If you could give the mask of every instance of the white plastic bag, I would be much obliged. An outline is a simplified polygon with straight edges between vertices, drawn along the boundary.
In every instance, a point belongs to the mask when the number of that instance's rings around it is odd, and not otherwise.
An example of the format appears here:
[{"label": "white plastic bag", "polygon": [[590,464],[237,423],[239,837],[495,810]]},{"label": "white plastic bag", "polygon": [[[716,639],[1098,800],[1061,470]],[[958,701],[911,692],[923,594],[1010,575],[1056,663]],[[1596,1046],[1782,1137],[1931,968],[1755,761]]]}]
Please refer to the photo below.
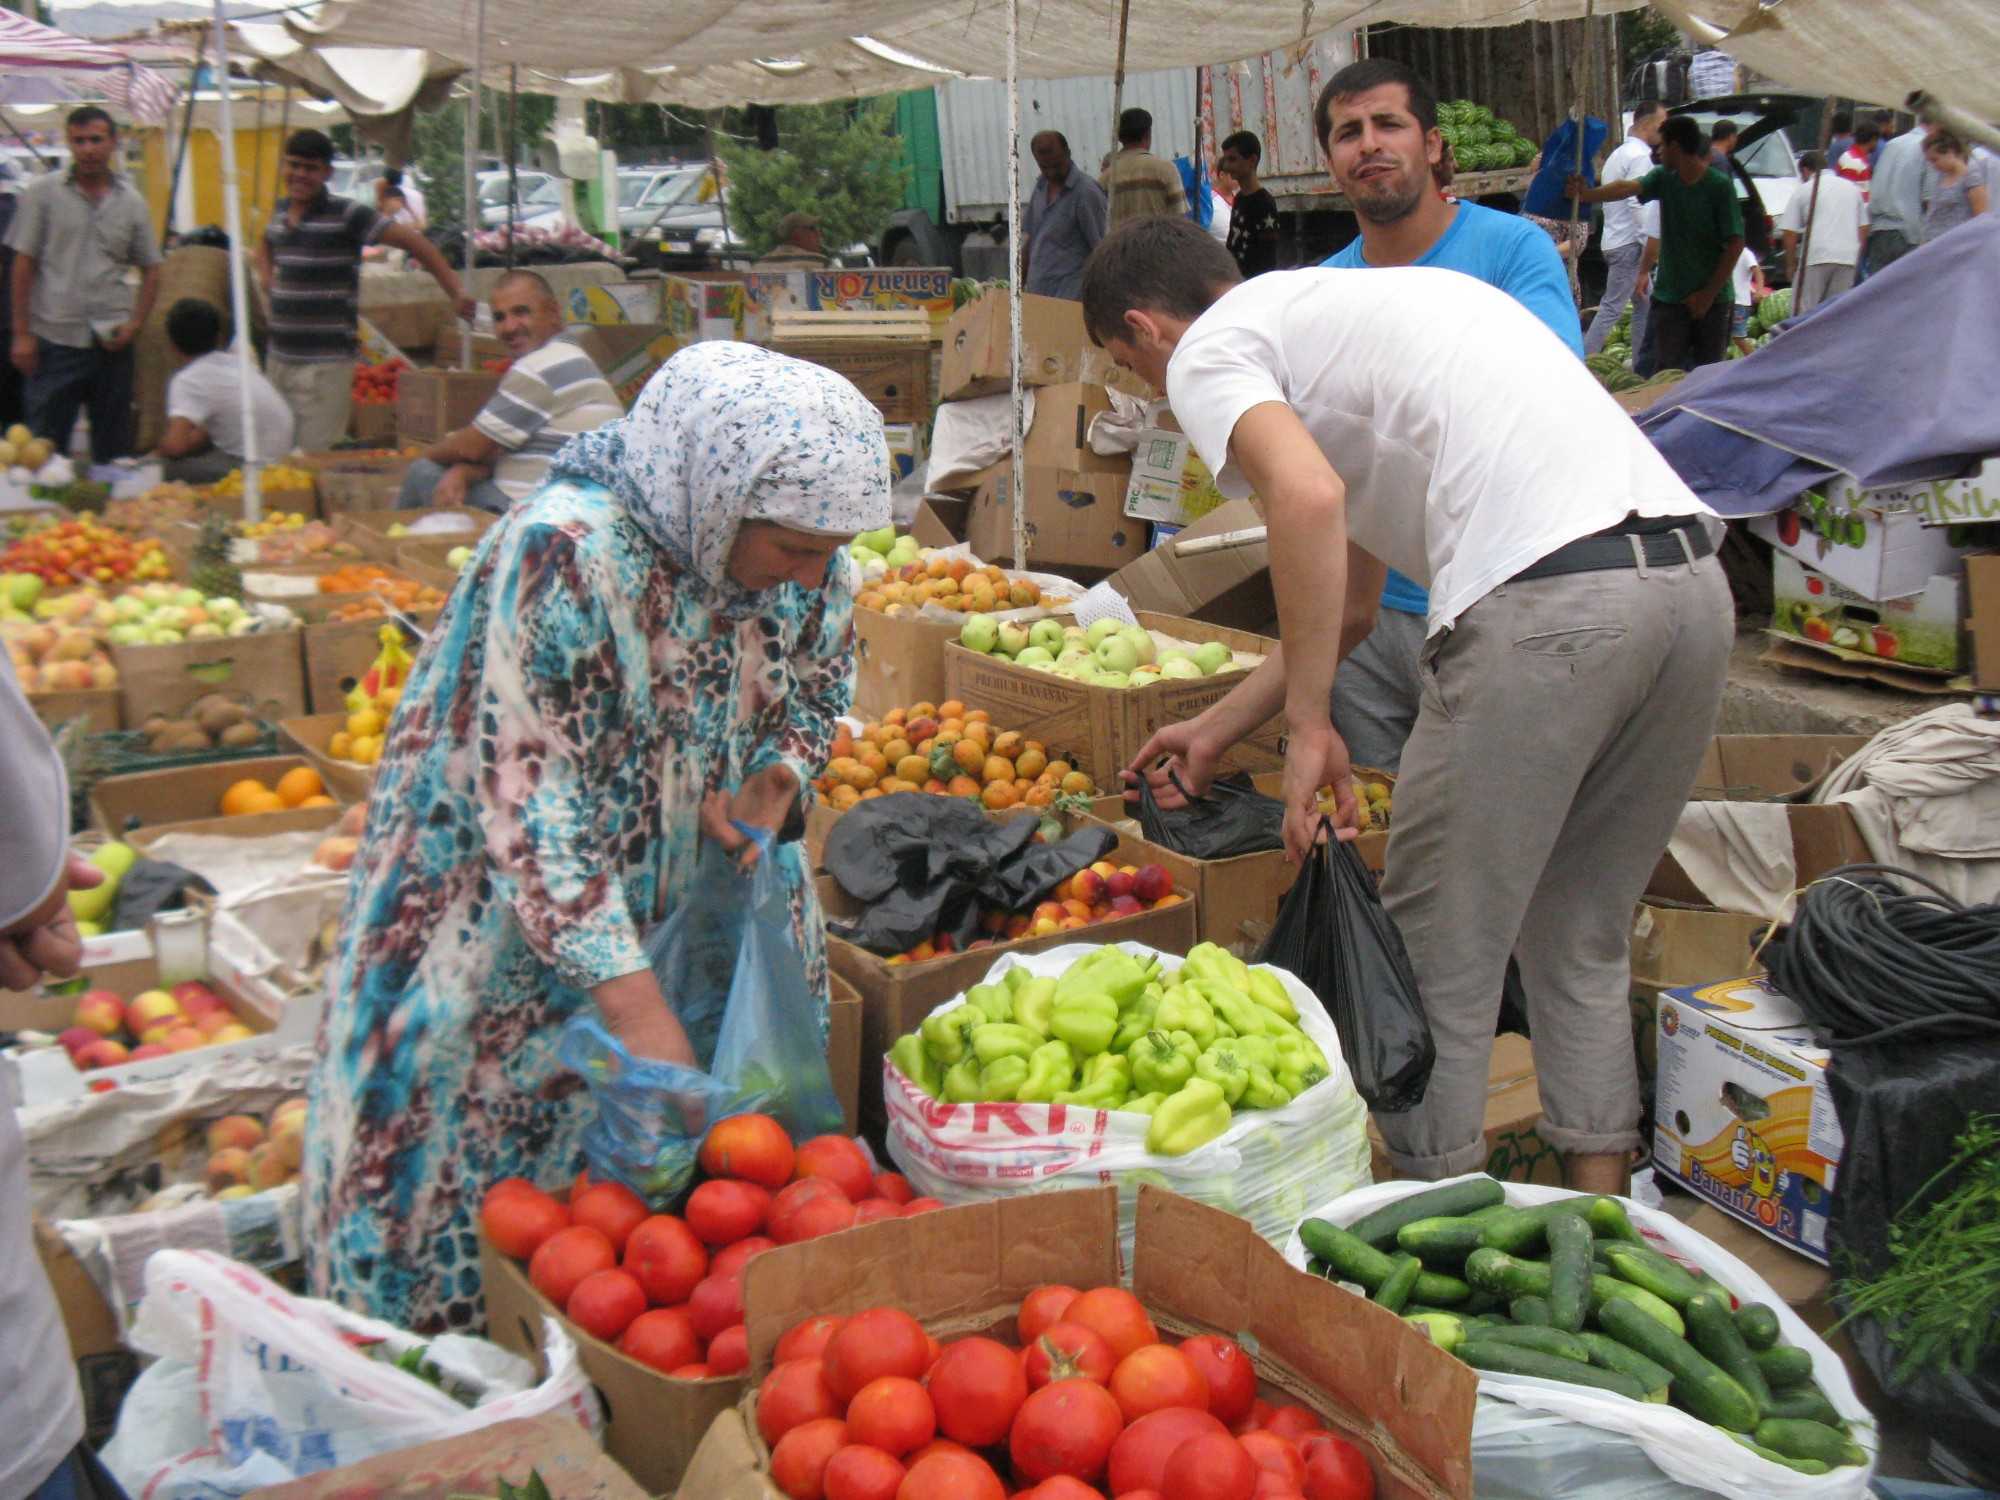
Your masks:
[{"label": "white plastic bag", "polygon": [[[155,1359],[127,1394],[114,1436],[100,1456],[128,1493],[151,1500],[217,1500],[402,1448],[467,1433],[513,1418],[564,1413],[595,1433],[600,1420],[594,1395],[576,1360],[574,1344],[553,1320],[547,1322],[545,1351],[550,1377],[536,1385],[532,1365],[482,1340],[452,1335],[426,1340],[326,1303],[294,1297],[246,1267],[205,1251],[160,1251],[147,1263],[147,1292],[128,1342]],[[441,1387],[395,1367],[395,1358],[416,1349],[439,1373]],[[349,1338],[379,1343],[387,1363],[352,1347]]]},{"label": "white plastic bag", "polygon": [[[1479,1393],[1601,1430],[1610,1445],[1635,1445],[1670,1479],[1737,1500],[1866,1500],[1877,1447],[1874,1420],[1856,1396],[1843,1362],[1749,1266],[1671,1216],[1628,1199],[1618,1199],[1629,1220],[1653,1248],[1711,1275],[1740,1302],[1761,1302],[1775,1311],[1783,1341],[1808,1351],[1818,1384],[1852,1429],[1853,1441],[1871,1454],[1868,1464],[1839,1467],[1822,1476],[1806,1475],[1763,1459],[1713,1426],[1672,1406],[1634,1401],[1589,1388],[1534,1378],[1479,1372]],[[1443,1184],[1397,1182],[1376,1185],[1330,1202],[1308,1215],[1344,1227],[1390,1202]],[[1502,1185],[1509,1205],[1530,1206],[1575,1196],[1564,1189],[1508,1182]],[[1303,1269],[1308,1253],[1295,1231],[1284,1246],[1287,1259]],[[1624,1471],[1607,1455],[1607,1477],[1615,1479]],[[1480,1464],[1479,1429],[1475,1423],[1475,1470]],[[1469,1174],[1446,1182],[1470,1182],[1484,1174]]]},{"label": "white plastic bag", "polygon": [[[1243,1217],[1269,1242],[1281,1245],[1312,1202],[1339,1195],[1371,1180],[1366,1110],[1342,1060],[1337,1034],[1315,995],[1285,971],[1261,964],[1281,981],[1298,1009],[1300,1027],[1327,1055],[1331,1075],[1279,1110],[1239,1110],[1223,1135],[1180,1157],[1161,1156],[1145,1150],[1149,1117],[1129,1112],[1023,1103],[945,1103],[926,1096],[885,1058],[884,1086],[890,1154],[918,1192],[954,1205],[1021,1192],[1066,1189],[1111,1183],[1119,1187],[1121,1247],[1130,1259],[1138,1187],[1147,1180]],[[1070,944],[1027,955],[1006,954],[984,977],[989,984],[1017,966],[1036,976],[1058,976],[1098,945]],[[1179,959],[1128,941],[1117,945],[1137,957],[1155,956],[1171,967]],[[955,1008],[961,995],[937,1009]]]}]

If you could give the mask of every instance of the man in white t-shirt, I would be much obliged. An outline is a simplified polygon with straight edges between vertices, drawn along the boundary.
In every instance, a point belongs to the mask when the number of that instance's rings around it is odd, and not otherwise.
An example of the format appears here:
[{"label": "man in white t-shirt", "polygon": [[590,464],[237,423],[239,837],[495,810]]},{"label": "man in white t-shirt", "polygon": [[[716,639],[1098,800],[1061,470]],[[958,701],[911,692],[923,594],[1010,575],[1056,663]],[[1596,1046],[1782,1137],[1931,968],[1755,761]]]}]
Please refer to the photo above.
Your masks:
[{"label": "man in white t-shirt", "polygon": [[[1777,226],[1782,232],[1787,273],[1794,289],[1792,315],[1798,316],[1852,288],[1868,235],[1869,213],[1862,187],[1824,167],[1824,155],[1812,149],[1800,154],[1801,182],[1778,217]],[[1802,248],[1807,260],[1801,275],[1799,259]]]},{"label": "man in white t-shirt", "polygon": [[1344,838],[1355,824],[1349,757],[1327,711],[1338,660],[1371,629],[1386,565],[1430,587],[1422,705],[1402,762],[1383,899],[1408,948],[1438,1051],[1426,1098],[1412,1111],[1378,1118],[1397,1169],[1430,1179],[1481,1168],[1489,1055],[1507,958],[1517,947],[1537,1056],[1545,1139],[1565,1155],[1569,1186],[1588,1193],[1623,1190],[1641,1104],[1627,1011],[1629,919],[1684,804],[1712,730],[1734,634],[1729,588],[1713,555],[1712,516],[1563,343],[1513,299],[1471,278],[1428,268],[1275,272],[1243,283],[1226,251],[1185,221],[1145,220],[1117,229],[1094,251],[1081,288],[1086,329],[1121,364],[1162,388],[1225,495],[1257,494],[1264,504],[1283,647],[1212,709],[1156,734],[1131,767],[1175,801],[1165,770],[1199,793],[1229,746],[1282,711],[1288,734],[1283,792],[1287,851],[1302,859],[1318,835],[1318,789],[1334,788]]},{"label": "man in white t-shirt", "polygon": [[218,349],[222,326],[220,313],[212,304],[197,298],[183,298],[170,309],[167,320],[168,338],[188,362],[169,379],[166,396],[167,429],[158,447],[167,480],[198,484],[214,483],[252,458],[260,465],[275,461],[292,450],[296,424],[288,403],[260,369],[251,369],[251,406],[255,429],[256,455],[247,454],[240,357]]},{"label": "man in white t-shirt", "polygon": [[[1628,304],[1632,307],[1630,348],[1642,348],[1650,300],[1640,281],[1640,268],[1647,238],[1642,221],[1644,205],[1629,198],[1604,203],[1601,247],[1607,266],[1607,283],[1584,341],[1586,355],[1599,352]],[[1657,101],[1644,101],[1635,107],[1628,136],[1607,156],[1600,178],[1606,182],[1641,179],[1653,169],[1660,125],[1666,117],[1665,106]]]}]

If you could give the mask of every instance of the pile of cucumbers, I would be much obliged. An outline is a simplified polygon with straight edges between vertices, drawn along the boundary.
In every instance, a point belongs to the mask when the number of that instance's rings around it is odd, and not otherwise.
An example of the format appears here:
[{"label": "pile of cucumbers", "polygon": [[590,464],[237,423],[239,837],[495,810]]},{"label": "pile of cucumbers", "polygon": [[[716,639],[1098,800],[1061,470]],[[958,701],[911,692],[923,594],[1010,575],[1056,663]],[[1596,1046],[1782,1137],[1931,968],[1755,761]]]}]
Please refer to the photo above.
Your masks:
[{"label": "pile of cucumbers", "polygon": [[1314,1274],[1362,1286],[1379,1305],[1404,1316],[1440,1346],[1480,1371],[1567,1382],[1647,1402],[1668,1402],[1719,1428],[1771,1462],[1814,1476],[1868,1460],[1815,1380],[1808,1351],[1779,1342],[1780,1325],[1772,1308],[1756,1302],[1733,1308],[1730,1292],[1704,1272],[1693,1272],[1644,1244],[1616,1199],[1581,1195],[1527,1208],[1508,1207],[1499,1181],[1481,1178],[1413,1194],[1376,1210],[1344,1229],[1314,1218],[1298,1229]]}]

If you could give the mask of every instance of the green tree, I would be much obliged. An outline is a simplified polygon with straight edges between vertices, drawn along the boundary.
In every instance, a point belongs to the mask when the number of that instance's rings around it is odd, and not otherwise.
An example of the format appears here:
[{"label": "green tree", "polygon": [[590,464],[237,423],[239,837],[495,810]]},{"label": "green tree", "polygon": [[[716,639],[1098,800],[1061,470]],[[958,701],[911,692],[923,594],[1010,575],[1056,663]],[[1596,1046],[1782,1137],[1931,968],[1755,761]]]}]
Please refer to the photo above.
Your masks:
[{"label": "green tree", "polygon": [[1656,51],[1682,45],[1680,34],[1673,23],[1648,6],[1637,10],[1618,13],[1615,21],[1622,68],[1627,73]]},{"label": "green tree", "polygon": [[424,174],[427,215],[432,228],[463,227],[464,103],[453,98],[436,109],[414,115],[412,161]]},{"label": "green tree", "polygon": [[778,112],[779,146],[766,152],[725,138],[719,145],[730,173],[729,210],[733,226],[757,255],[775,245],[777,225],[789,212],[802,211],[820,217],[824,243],[830,248],[875,241],[893,211],[901,206],[907,173],[901,141],[893,134],[893,102],[879,99],[856,106],[837,104],[783,107]]}]

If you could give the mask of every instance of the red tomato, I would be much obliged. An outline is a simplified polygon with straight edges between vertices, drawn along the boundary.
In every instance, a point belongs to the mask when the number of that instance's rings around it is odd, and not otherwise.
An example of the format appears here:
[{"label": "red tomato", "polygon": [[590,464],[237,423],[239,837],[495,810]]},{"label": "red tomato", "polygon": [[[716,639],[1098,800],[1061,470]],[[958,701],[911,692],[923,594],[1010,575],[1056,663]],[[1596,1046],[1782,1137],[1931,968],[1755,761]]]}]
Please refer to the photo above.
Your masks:
[{"label": "red tomato", "polygon": [[764,1227],[773,1199],[769,1191],[753,1183],[714,1178],[697,1186],[690,1195],[683,1211],[685,1222],[700,1240],[711,1246],[726,1246],[746,1239]]},{"label": "red tomato", "polygon": [[709,1274],[728,1276],[739,1275],[749,1259],[767,1250],[777,1248],[776,1242],[759,1234],[716,1250],[709,1264]]},{"label": "red tomato", "polygon": [[619,1340],[619,1348],[632,1358],[659,1370],[673,1373],[686,1365],[699,1362],[702,1344],[695,1334],[685,1305],[644,1311],[629,1324]]},{"label": "red tomato", "polygon": [[1239,1436],[1250,1430],[1263,1430],[1266,1423],[1277,1408],[1264,1399],[1259,1397],[1252,1400],[1250,1411],[1231,1429]]},{"label": "red tomato", "polygon": [[1286,1480],[1288,1488],[1297,1490],[1303,1482],[1306,1468],[1304,1459],[1296,1447],[1277,1435],[1262,1430],[1241,1435],[1240,1441],[1260,1469],[1277,1474]]},{"label": "red tomato", "polygon": [[947,1453],[971,1455],[972,1450],[947,1438],[936,1438],[906,1456],[906,1467],[913,1467],[918,1461],[935,1453]]},{"label": "red tomato", "polygon": [[1144,1416],[1126,1428],[1112,1448],[1108,1469],[1112,1495],[1122,1497],[1134,1489],[1159,1489],[1167,1460],[1183,1441],[1200,1434],[1227,1431],[1211,1414],[1186,1408],[1171,1408]]},{"label": "red tomato", "polygon": [[1104,1500],[1101,1491],[1067,1475],[1056,1475],[1027,1490],[1020,1492],[1015,1500]]},{"label": "red tomato", "polygon": [[901,1217],[901,1208],[897,1204],[885,1198],[868,1198],[854,1206],[855,1211],[854,1222],[856,1226]]},{"label": "red tomato", "polygon": [[1234,1341],[1219,1335],[1200,1335],[1185,1340],[1176,1347],[1188,1359],[1203,1378],[1208,1394],[1207,1409],[1226,1425],[1233,1426],[1249,1414],[1256,1397],[1257,1375],[1250,1359]]},{"label": "red tomato", "polygon": [[769,1235],[779,1244],[794,1243],[852,1226],[855,1209],[838,1185],[821,1178],[803,1178],[780,1191],[772,1203],[768,1220]]},{"label": "red tomato", "polygon": [[708,1131],[698,1155],[699,1166],[711,1177],[734,1178],[760,1185],[775,1193],[792,1179],[794,1163],[794,1148],[782,1125],[766,1114],[743,1114],[721,1120]]},{"label": "red tomato", "polygon": [[480,1218],[482,1234],[501,1253],[519,1261],[531,1257],[543,1242],[570,1225],[569,1211],[552,1197],[518,1179],[510,1179],[490,1189],[482,1203]]},{"label": "red tomato", "polygon": [[1111,1380],[1114,1364],[1109,1347],[1097,1332],[1080,1324],[1058,1322],[1045,1329],[1022,1353],[1022,1363],[1029,1387],[1036,1390],[1058,1379],[1082,1378],[1104,1386]]},{"label": "red tomato", "polygon": [[828,1342],[845,1320],[839,1317],[827,1315],[809,1319],[794,1325],[781,1336],[773,1351],[773,1364],[799,1358],[819,1358]]},{"label": "red tomato", "polygon": [[1207,1410],[1208,1401],[1207,1386],[1196,1366],[1177,1349],[1163,1344],[1150,1344],[1137,1349],[1117,1363],[1107,1386],[1128,1422],[1163,1408],[1178,1407]]},{"label": "red tomato", "polygon": [[1253,1493],[1254,1500],[1304,1500],[1303,1494],[1290,1479],[1268,1469],[1259,1469]]},{"label": "red tomato", "polygon": [[722,1330],[708,1344],[704,1360],[713,1374],[720,1375],[739,1373],[748,1368],[747,1331],[744,1325],[736,1324]]},{"label": "red tomato", "polygon": [[1323,1430],[1323,1426],[1315,1414],[1301,1405],[1289,1404],[1275,1408],[1265,1421],[1264,1430],[1274,1433],[1287,1441],[1296,1443],[1305,1435],[1316,1430]]},{"label": "red tomato", "polygon": [[671,1378],[687,1380],[703,1380],[711,1378],[712,1373],[706,1363],[694,1362],[676,1368],[669,1372]]},{"label": "red tomato", "polygon": [[899,1457],[927,1444],[936,1435],[937,1419],[931,1396],[917,1381],[897,1376],[885,1376],[869,1382],[855,1395],[848,1408],[846,1418],[853,1441]]},{"label": "red tomato", "polygon": [[488,1188],[482,1198],[482,1209],[486,1203],[503,1194],[524,1189],[533,1192],[541,1191],[533,1184],[523,1177],[514,1176],[499,1180]]},{"label": "red tomato", "polygon": [[607,1238],[599,1230],[584,1226],[573,1226],[558,1231],[545,1240],[535,1251],[529,1263],[529,1279],[535,1288],[560,1307],[566,1306],[573,1291],[586,1276],[615,1267],[619,1261]]},{"label": "red tomato", "polygon": [[847,1445],[846,1423],[834,1418],[820,1418],[804,1422],[786,1432],[772,1448],[769,1465],[770,1480],[791,1500],[824,1500],[824,1473],[833,1455]]},{"label": "red tomato", "polygon": [[819,1359],[800,1359],[779,1364],[766,1376],[760,1387],[756,1410],[757,1426],[767,1446],[773,1445],[792,1428],[815,1419],[839,1416],[843,1408],[841,1400],[829,1389]]},{"label": "red tomato", "polygon": [[796,1179],[824,1178],[838,1186],[850,1202],[858,1202],[872,1195],[875,1189],[874,1172],[868,1157],[854,1141],[843,1136],[829,1134],[814,1138],[796,1147],[793,1172]]},{"label": "red tomato", "polygon": [[937,1413],[938,1429],[949,1438],[977,1449],[1003,1441],[1029,1393],[1026,1376],[1015,1352],[989,1338],[967,1338],[946,1345],[928,1374],[928,1388]]},{"label": "red tomato", "polygon": [[921,1378],[928,1364],[929,1340],[920,1323],[906,1313],[894,1308],[871,1308],[850,1316],[827,1342],[823,1357],[827,1385],[842,1402],[851,1400],[864,1385],[883,1376],[899,1376],[913,1380]]},{"label": "red tomato", "polygon": [[1180,1444],[1167,1459],[1159,1489],[1164,1500],[1251,1500],[1257,1480],[1257,1467],[1240,1442],[1228,1433],[1209,1433],[1192,1436]]},{"label": "red tomato", "polygon": [[615,1252],[622,1254],[632,1232],[650,1216],[650,1211],[640,1198],[623,1184],[607,1182],[591,1185],[572,1195],[569,1206],[572,1222],[598,1228],[610,1242]]},{"label": "red tomato", "polygon": [[1017,1332],[1023,1347],[1029,1346],[1047,1328],[1063,1320],[1063,1314],[1079,1294],[1076,1289],[1061,1284],[1053,1284],[1035,1289],[1024,1298],[1017,1316]]},{"label": "red tomato", "polygon": [[1291,1441],[1302,1455],[1309,1454],[1315,1440],[1332,1436],[1324,1426],[1314,1426],[1298,1433]]},{"label": "red tomato", "polygon": [[1021,1405],[1007,1440],[1016,1478],[1036,1483],[1062,1473],[1087,1482],[1102,1474],[1124,1422],[1116,1402],[1103,1387],[1084,1380],[1062,1380],[1031,1394]]},{"label": "red tomato", "polygon": [[727,1278],[711,1275],[695,1286],[688,1300],[688,1308],[694,1330],[705,1342],[712,1340],[724,1330],[745,1321],[742,1280],[740,1276]]},{"label": "red tomato", "polygon": [[902,1463],[875,1448],[852,1445],[836,1453],[826,1467],[823,1478],[826,1500],[894,1500],[906,1471]]},{"label": "red tomato", "polygon": [[646,1296],[637,1279],[628,1272],[617,1269],[603,1269],[584,1277],[575,1287],[566,1303],[566,1314],[573,1323],[595,1337],[609,1341],[618,1339],[647,1308]]},{"label": "red tomato", "polygon": [[637,1277],[652,1303],[670,1307],[687,1301],[695,1287],[709,1272],[708,1253],[682,1220],[670,1215],[654,1215],[633,1230],[627,1242],[623,1266]]},{"label": "red tomato", "polygon": [[902,1174],[894,1172],[878,1172],[874,1178],[874,1195],[887,1200],[899,1206],[907,1205],[914,1198],[914,1193],[906,1178]]},{"label": "red tomato", "polygon": [[908,1217],[939,1210],[946,1206],[942,1201],[933,1197],[916,1197],[902,1207],[902,1217]]},{"label": "red tomato", "polygon": [[1341,1437],[1329,1434],[1313,1441],[1306,1455],[1304,1493],[1308,1500],[1373,1500],[1376,1490],[1375,1478],[1367,1455],[1359,1446]]},{"label": "red tomato", "polygon": [[936,1452],[912,1462],[897,1490],[897,1500],[1005,1500],[1006,1490],[990,1465],[973,1453]]},{"label": "red tomato", "polygon": [[1084,1291],[1064,1312],[1063,1321],[1082,1324],[1095,1330],[1106,1340],[1115,1361],[1120,1361],[1140,1347],[1158,1342],[1157,1330],[1141,1304],[1131,1293],[1115,1286]]}]

